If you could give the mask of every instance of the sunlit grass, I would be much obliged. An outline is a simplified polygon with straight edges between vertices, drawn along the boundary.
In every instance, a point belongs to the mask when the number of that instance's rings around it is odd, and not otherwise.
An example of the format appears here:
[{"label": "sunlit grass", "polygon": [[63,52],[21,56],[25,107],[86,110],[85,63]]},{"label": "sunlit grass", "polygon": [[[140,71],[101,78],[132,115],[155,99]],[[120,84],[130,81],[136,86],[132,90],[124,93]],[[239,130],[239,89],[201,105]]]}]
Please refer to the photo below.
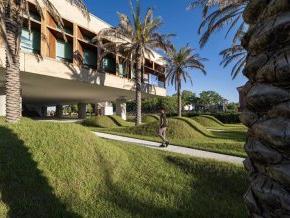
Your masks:
[{"label": "sunlit grass", "polygon": [[235,165],[193,158],[111,141],[98,138],[86,128],[76,124],[44,123],[25,119],[18,124],[12,126],[0,122],[0,191],[1,195],[0,208],[0,216],[7,217],[129,217],[247,217],[241,196],[246,191],[246,176],[243,168]]}]

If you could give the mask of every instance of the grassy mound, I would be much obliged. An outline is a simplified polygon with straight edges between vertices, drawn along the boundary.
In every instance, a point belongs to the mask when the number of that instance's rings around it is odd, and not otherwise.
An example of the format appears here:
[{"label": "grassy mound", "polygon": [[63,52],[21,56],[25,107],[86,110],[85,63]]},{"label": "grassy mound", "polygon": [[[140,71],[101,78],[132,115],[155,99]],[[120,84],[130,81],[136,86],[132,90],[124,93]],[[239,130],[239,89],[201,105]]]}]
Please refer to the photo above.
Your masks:
[{"label": "grassy mound", "polygon": [[180,120],[186,123],[194,129],[194,130],[199,132],[205,136],[209,137],[213,137],[213,135],[203,126],[194,120],[191,119],[186,117],[176,117],[178,118],[174,118]]},{"label": "grassy mound", "polygon": [[247,129],[244,125],[240,124],[225,124],[220,121],[214,117],[213,116],[205,115],[200,115],[202,116],[197,116],[192,118],[192,119],[200,124],[205,127],[211,129],[223,130],[228,131],[236,131],[244,134],[247,130]]},{"label": "grassy mound", "polygon": [[109,118],[110,118],[119,126],[123,127],[127,127],[134,126],[134,123],[132,122],[128,122],[124,120],[119,116],[113,115],[114,116],[109,116]]},{"label": "grassy mound", "polygon": [[100,139],[96,137],[84,127],[76,124],[66,124],[39,122],[24,120],[16,125],[7,125],[0,122],[0,188],[1,192],[0,205],[0,217],[142,217],[247,217],[241,196],[246,190],[246,176],[242,167],[210,161],[195,159],[140,147]]},{"label": "grassy mound", "polygon": [[145,115],[142,120],[143,123],[150,123],[158,121],[159,119],[158,115]]},{"label": "grassy mound", "polygon": [[113,120],[113,119],[108,116],[93,116],[95,117],[87,118],[83,123],[84,125],[93,127],[108,128],[112,128],[120,126]]},{"label": "grassy mound", "polygon": [[[167,136],[171,139],[176,138],[174,139],[194,138],[199,138],[204,137],[203,134],[198,131],[196,131],[185,122],[182,121],[177,119],[168,119],[169,125]],[[121,133],[127,133],[140,135],[147,136],[156,136],[158,131],[159,123],[158,121],[156,122],[157,121],[142,125],[136,127],[124,128],[117,130]]]},{"label": "grassy mound", "polygon": [[201,115],[199,116],[193,117],[192,119],[204,126],[210,128],[216,128],[225,127],[225,124],[224,124],[220,121],[214,117],[213,116],[205,115]]},{"label": "grassy mound", "polygon": [[[167,132],[167,136],[171,143],[180,146],[200,149],[220,153],[233,155],[245,157],[246,155],[243,147],[245,140],[245,131],[237,129],[234,130],[212,131],[207,130],[206,128],[197,122],[189,118],[169,118],[169,127]],[[160,138],[157,135],[157,130],[160,122],[157,121],[142,125],[137,127],[121,128],[115,128],[100,130],[96,130],[117,135],[125,136],[142,139],[153,141],[157,141],[161,142]]]}]

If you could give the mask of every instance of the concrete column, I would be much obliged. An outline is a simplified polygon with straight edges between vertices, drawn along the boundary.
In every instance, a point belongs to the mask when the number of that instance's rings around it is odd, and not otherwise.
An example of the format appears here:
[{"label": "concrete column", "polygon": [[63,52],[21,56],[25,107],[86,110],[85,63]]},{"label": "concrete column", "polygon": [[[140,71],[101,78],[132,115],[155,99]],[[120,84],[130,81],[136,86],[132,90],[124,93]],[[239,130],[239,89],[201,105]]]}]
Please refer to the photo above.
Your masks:
[{"label": "concrete column", "polygon": [[78,104],[78,118],[81,119],[85,119],[86,117],[86,104],[82,103]]},{"label": "concrete column", "polygon": [[116,102],[116,115],[120,116],[123,120],[126,120],[127,119],[126,110],[126,99],[117,99]]},{"label": "concrete column", "polygon": [[62,118],[63,116],[63,106],[61,105],[57,105],[56,108],[56,113],[55,114],[56,118]]},{"label": "concrete column", "polygon": [[0,116],[6,116],[6,95],[1,95],[1,92],[0,94]]}]

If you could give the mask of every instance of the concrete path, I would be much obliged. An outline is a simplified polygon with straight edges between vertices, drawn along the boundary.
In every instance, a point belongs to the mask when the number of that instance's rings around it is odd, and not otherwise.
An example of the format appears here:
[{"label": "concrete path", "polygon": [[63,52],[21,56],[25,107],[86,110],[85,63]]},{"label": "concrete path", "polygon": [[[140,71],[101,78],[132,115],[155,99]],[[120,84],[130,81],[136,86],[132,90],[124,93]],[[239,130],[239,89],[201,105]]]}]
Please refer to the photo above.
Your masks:
[{"label": "concrete path", "polygon": [[194,149],[170,145],[166,148],[160,148],[160,143],[149,141],[132,138],[114,135],[105,133],[95,132],[94,133],[94,134],[102,138],[119,141],[131,143],[146,147],[148,147],[154,149],[162,150],[176,153],[188,155],[194,157],[202,158],[211,159],[219,161],[237,164],[242,164],[244,160],[244,158],[237,157],[228,155],[220,154],[212,152],[205,151]]}]

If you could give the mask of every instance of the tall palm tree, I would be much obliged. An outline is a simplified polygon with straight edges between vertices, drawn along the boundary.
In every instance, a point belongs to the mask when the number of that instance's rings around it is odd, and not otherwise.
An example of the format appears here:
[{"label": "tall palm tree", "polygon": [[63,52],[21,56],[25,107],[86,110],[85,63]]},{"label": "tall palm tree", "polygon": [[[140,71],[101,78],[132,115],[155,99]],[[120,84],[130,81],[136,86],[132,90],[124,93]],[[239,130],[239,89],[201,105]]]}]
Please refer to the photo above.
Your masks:
[{"label": "tall palm tree", "polygon": [[192,84],[192,79],[190,74],[189,71],[190,70],[196,69],[201,71],[202,73],[206,74],[205,68],[202,62],[206,60],[206,59],[200,57],[199,54],[194,53],[194,49],[190,48],[188,44],[186,46],[179,49],[173,48],[167,52],[167,56],[163,58],[167,62],[166,71],[166,80],[174,86],[177,92],[178,100],[178,116],[181,117],[182,115],[182,102],[181,89],[182,81],[186,82],[189,80]]},{"label": "tall palm tree", "polygon": [[[5,81],[6,103],[6,121],[13,123],[17,122],[21,117],[21,94],[20,71],[20,57],[19,53],[20,47],[20,40],[21,32],[24,20],[24,15],[30,17],[28,1],[24,0],[0,0],[0,36],[3,40],[4,45],[6,49],[6,66]],[[43,18],[43,13],[42,9],[41,4],[42,3],[52,16],[55,20],[58,26],[63,30],[63,22],[57,10],[49,0],[37,0],[36,5],[42,18]],[[82,10],[86,15],[88,14],[84,5],[83,0],[65,0],[73,4],[74,4]]]},{"label": "tall palm tree", "polygon": [[[116,27],[102,30],[99,34],[99,38],[104,38],[108,41],[114,41],[116,51],[121,53],[127,57],[128,59],[133,60],[131,66],[134,66],[134,62],[136,65],[135,79],[136,93],[136,125],[140,125],[142,121],[142,65],[146,56],[154,57],[153,50],[157,49],[161,49],[165,51],[170,47],[170,43],[169,38],[172,35],[167,35],[159,34],[158,31],[162,23],[160,18],[154,18],[153,11],[150,7],[147,11],[144,18],[141,15],[140,0],[136,0],[136,4],[134,8],[134,6],[131,0],[130,0],[132,19],[130,19],[127,15],[120,13],[118,14],[119,18],[119,25]],[[111,43],[107,43],[102,46],[107,47],[107,45],[111,48]]]},{"label": "tall palm tree", "polygon": [[249,129],[245,147],[248,157],[244,163],[246,168],[249,173],[250,183],[250,187],[245,196],[245,201],[251,217],[290,217],[290,151],[289,147],[290,141],[290,96],[289,91],[290,79],[289,75],[290,67],[289,63],[290,55],[290,42],[289,37],[290,31],[289,24],[290,2],[282,0],[255,1],[246,1],[246,6],[243,13],[243,17],[249,28],[242,40],[242,46],[247,50],[247,58],[245,68],[243,73],[249,80],[246,85],[240,88],[242,111],[241,120]]}]

